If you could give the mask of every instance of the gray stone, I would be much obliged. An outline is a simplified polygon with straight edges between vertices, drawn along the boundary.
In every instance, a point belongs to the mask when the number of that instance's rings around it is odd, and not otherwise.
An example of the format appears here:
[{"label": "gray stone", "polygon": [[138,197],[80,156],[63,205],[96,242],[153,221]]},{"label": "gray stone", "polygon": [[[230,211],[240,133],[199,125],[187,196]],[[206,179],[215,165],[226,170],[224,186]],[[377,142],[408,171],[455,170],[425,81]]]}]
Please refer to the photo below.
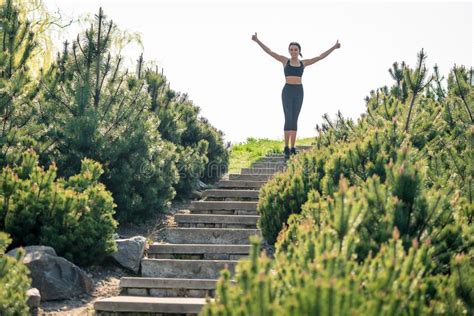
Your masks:
[{"label": "gray stone", "polygon": [[216,279],[220,277],[220,271],[227,267],[232,275],[234,274],[236,265],[237,265],[238,261],[224,260],[203,260],[163,259],[142,259],[142,276],[152,278],[173,278],[196,279]]},{"label": "gray stone", "polygon": [[[21,261],[28,267],[32,281],[32,287],[37,288],[41,295],[41,300],[45,301],[71,298],[84,293],[90,293],[93,288],[93,283],[86,273],[77,266],[66,259],[62,257],[57,256],[53,248],[42,246],[29,246],[24,248],[25,254]],[[6,254],[16,256],[18,248],[15,248]]]},{"label": "gray stone", "polygon": [[36,288],[32,288],[28,289],[26,294],[27,296],[27,304],[30,308],[34,309],[39,307],[40,306],[41,296],[39,290]]},{"label": "gray stone", "polygon": [[40,245],[36,245],[32,246],[14,248],[5,254],[14,257],[16,257],[19,249],[23,249],[25,253],[25,254],[39,252],[49,254],[53,256],[57,256],[56,252],[55,252],[54,248],[48,246]]},{"label": "gray stone", "polygon": [[138,273],[140,265],[140,262],[143,256],[145,248],[146,242],[146,238],[142,236],[137,236],[127,239],[118,239],[116,240],[118,251],[110,255],[122,266],[133,271],[133,272]]},{"label": "gray stone", "polygon": [[151,297],[129,296],[116,296],[118,297],[105,298],[97,300],[94,304],[94,307],[97,312],[124,313],[157,313],[190,314],[198,314],[206,303],[206,298],[172,297]]},{"label": "gray stone", "polygon": [[203,192],[203,197],[210,198],[232,198],[232,200],[236,199],[237,198],[243,198],[258,199],[259,192],[258,190],[240,189],[209,189]]}]

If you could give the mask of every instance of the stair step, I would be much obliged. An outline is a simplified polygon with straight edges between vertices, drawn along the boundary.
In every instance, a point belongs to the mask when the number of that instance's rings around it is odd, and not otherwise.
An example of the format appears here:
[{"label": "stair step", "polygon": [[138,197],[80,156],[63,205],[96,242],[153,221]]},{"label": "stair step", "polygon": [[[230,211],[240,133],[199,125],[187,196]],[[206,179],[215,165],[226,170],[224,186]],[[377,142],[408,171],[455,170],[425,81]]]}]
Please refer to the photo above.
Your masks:
[{"label": "stair step", "polygon": [[211,198],[239,198],[258,199],[259,190],[239,189],[209,189],[204,191],[202,197]]},{"label": "stair step", "polygon": [[311,145],[297,145],[295,146],[296,150],[300,150],[302,151],[309,150],[314,147]]},{"label": "stair step", "polygon": [[286,162],[253,162],[255,163],[251,164],[251,168],[274,168],[282,170],[285,168],[286,168]]},{"label": "stair step", "polygon": [[269,156],[263,157],[257,160],[256,162],[285,162],[284,156],[283,155],[280,157],[275,157]]},{"label": "stair step", "polygon": [[253,188],[258,189],[266,183],[266,181],[252,181],[232,180],[220,180],[216,185],[220,188]]},{"label": "stair step", "polygon": [[[135,277],[122,277],[120,280],[121,295],[140,296],[167,297],[215,297],[215,290],[218,279],[200,279],[178,278],[157,278]],[[235,281],[231,279],[231,283],[235,283]]]},{"label": "stair step", "polygon": [[148,250],[148,258],[163,259],[190,259],[195,260],[199,259],[210,260],[236,260],[248,256],[251,247],[249,244],[245,245],[205,244],[180,244],[158,243],[153,243]]},{"label": "stair step", "polygon": [[166,289],[215,289],[216,281],[219,279],[200,279],[178,278],[160,278],[138,277],[122,277],[120,280],[120,288],[136,288],[151,289],[155,288]]},{"label": "stair step", "polygon": [[253,235],[261,235],[261,231],[257,229],[222,228],[166,228],[166,241],[170,243],[183,244],[241,244],[249,244],[249,237]]},{"label": "stair step", "polygon": [[190,207],[191,212],[194,210],[237,210],[256,211],[258,202],[254,201],[192,201]]},{"label": "stair step", "polygon": [[241,170],[241,174],[245,174],[262,175],[272,175],[276,173],[277,172],[281,172],[285,170],[286,170],[286,166],[285,168],[242,168]]},{"label": "stair step", "polygon": [[212,279],[217,279],[220,275],[220,271],[227,267],[232,275],[235,271],[235,267],[239,261],[237,260],[194,260],[184,259],[186,260],[178,259],[154,259],[144,258],[141,262],[141,272],[142,276],[147,277],[172,278]]},{"label": "stair step", "polygon": [[203,214],[228,215],[239,215],[237,216],[246,215],[260,215],[256,212],[258,211],[240,210],[193,210],[192,209],[191,214]]},{"label": "stair step", "polygon": [[173,297],[149,297],[127,296],[117,296],[98,300],[94,303],[94,307],[98,315],[109,312],[120,313],[132,313],[136,312],[149,313],[175,313],[198,314],[206,303],[206,298]]},{"label": "stair step", "polygon": [[262,174],[264,175],[246,174],[229,174],[229,180],[241,180],[260,181],[265,181],[269,180],[272,176],[273,175],[268,175]]},{"label": "stair step", "polygon": [[[179,227],[195,227],[202,228],[206,227],[223,228],[255,228],[257,223],[260,216],[256,215],[230,215],[208,214],[181,214],[177,213],[174,217],[175,222],[177,223]],[[252,227],[246,227],[248,226],[254,226]]]}]

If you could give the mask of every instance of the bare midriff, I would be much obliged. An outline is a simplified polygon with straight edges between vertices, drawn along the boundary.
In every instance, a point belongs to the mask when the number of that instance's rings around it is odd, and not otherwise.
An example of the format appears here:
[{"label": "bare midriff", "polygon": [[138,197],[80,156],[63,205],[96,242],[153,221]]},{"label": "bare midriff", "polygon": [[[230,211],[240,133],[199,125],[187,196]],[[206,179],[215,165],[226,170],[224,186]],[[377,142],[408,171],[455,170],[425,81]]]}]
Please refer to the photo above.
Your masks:
[{"label": "bare midriff", "polygon": [[284,77],[286,78],[286,83],[289,84],[302,84],[302,82],[301,77],[295,76],[288,76]]}]

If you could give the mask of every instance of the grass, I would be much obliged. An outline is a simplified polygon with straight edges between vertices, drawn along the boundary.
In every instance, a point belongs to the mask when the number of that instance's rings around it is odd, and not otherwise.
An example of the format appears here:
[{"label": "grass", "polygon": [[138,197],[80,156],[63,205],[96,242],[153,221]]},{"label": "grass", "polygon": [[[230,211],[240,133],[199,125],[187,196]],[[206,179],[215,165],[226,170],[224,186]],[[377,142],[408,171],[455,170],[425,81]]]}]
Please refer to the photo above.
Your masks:
[{"label": "grass", "polygon": [[[283,140],[275,140],[264,138],[260,139],[252,138],[247,138],[246,142],[233,145],[230,150],[229,173],[240,173],[240,169],[248,167],[255,161],[264,156],[271,153],[282,153],[283,151],[284,144]],[[311,145],[315,138],[312,137],[297,139],[296,141],[296,145]]]}]

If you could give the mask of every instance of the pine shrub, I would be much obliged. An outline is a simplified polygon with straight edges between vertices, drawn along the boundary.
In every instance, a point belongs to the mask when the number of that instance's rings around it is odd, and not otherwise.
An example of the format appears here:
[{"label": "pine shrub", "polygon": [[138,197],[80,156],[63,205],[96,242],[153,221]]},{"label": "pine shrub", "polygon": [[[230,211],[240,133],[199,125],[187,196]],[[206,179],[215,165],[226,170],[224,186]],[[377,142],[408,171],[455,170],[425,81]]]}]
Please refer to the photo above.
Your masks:
[{"label": "pine shrub", "polygon": [[30,287],[31,281],[28,268],[21,262],[21,257],[24,252],[20,250],[17,254],[16,258],[5,255],[6,248],[10,244],[11,240],[5,232],[0,231],[0,315],[25,315],[29,314],[29,309],[27,305],[27,298],[26,293],[28,288]]},{"label": "pine shrub", "polygon": [[38,155],[30,149],[17,158],[17,164],[3,168],[0,175],[0,204],[2,205],[0,213],[0,229],[10,234],[13,240],[12,247],[35,245],[45,245],[53,247],[59,255],[80,265],[87,265],[100,262],[105,256],[116,250],[113,234],[117,225],[113,217],[115,205],[111,194],[99,180],[103,171],[100,164],[89,159],[83,159],[80,173],[67,179],[57,177],[57,167],[53,164],[45,171],[38,163]]}]

